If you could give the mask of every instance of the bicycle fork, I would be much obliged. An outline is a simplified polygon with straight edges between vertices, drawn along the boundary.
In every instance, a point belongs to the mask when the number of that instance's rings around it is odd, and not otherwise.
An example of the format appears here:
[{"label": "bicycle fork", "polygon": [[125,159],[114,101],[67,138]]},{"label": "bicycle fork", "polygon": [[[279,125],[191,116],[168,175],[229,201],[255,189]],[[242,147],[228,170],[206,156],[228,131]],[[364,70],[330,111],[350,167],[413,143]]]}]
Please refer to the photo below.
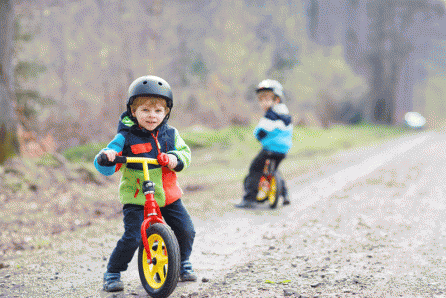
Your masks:
[{"label": "bicycle fork", "polygon": [[141,226],[141,233],[143,245],[147,255],[147,260],[148,264],[152,264],[151,247],[149,247],[147,236],[147,230],[152,224],[157,223],[165,224],[165,223],[162,217],[160,209],[154,198],[155,188],[154,182],[150,181],[148,166],[148,162],[143,160],[142,163],[144,176],[144,180],[142,188],[144,194],[146,199],[144,207],[144,218],[143,222]]},{"label": "bicycle fork", "polygon": [[154,183],[151,181],[144,181],[143,186],[143,192],[146,197],[146,200],[144,208],[144,218],[143,222],[141,226],[141,232],[143,245],[147,254],[147,260],[150,265],[152,262],[152,258],[149,246],[147,236],[147,230],[152,224],[157,223],[165,224],[164,220],[162,219],[161,212],[154,198]]}]

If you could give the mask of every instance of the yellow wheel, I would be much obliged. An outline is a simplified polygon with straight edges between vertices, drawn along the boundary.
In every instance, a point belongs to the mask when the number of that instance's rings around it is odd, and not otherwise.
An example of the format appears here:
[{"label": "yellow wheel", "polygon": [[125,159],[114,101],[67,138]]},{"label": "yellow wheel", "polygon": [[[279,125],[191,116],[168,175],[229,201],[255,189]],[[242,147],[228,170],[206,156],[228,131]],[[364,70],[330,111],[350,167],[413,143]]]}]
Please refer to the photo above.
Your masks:
[{"label": "yellow wheel", "polygon": [[259,182],[258,188],[257,197],[256,196],[257,201],[262,202],[266,201],[268,198],[268,191],[270,186],[268,182],[264,176],[262,176]]},{"label": "yellow wheel", "polygon": [[180,255],[178,242],[172,230],[166,225],[157,223],[149,227],[147,231],[147,237],[152,259],[151,262],[148,262],[146,251],[141,241],[138,254],[138,268],[141,281],[144,288],[149,295],[154,298],[159,298],[168,297],[175,289],[179,279],[180,261]]},{"label": "yellow wheel", "polygon": [[276,208],[279,200],[280,191],[279,187],[280,188],[279,184],[275,176],[274,175],[271,179],[270,184],[270,188],[268,194],[268,199],[270,208]]}]

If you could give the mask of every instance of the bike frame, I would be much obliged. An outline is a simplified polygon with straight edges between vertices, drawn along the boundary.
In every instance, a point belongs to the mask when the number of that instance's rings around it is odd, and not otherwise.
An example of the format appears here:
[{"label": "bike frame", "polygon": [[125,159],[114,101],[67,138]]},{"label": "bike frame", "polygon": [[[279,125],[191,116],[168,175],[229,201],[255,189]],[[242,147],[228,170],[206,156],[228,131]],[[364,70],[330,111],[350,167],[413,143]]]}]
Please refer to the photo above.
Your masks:
[{"label": "bike frame", "polygon": [[275,171],[275,163],[276,163],[274,159],[271,159],[269,158],[265,160],[264,173],[263,171],[264,175],[268,181],[269,183],[271,180],[272,176]]},{"label": "bike frame", "polygon": [[158,160],[153,158],[141,157],[124,157],[120,156],[116,158],[116,163],[141,163],[143,167],[144,180],[142,189],[146,199],[144,209],[144,218],[143,222],[141,226],[141,232],[142,240],[147,256],[148,263],[151,264],[152,262],[152,258],[147,238],[147,229],[153,224],[157,223],[166,224],[163,218],[159,207],[154,197],[155,190],[154,184],[150,179],[148,167],[148,164],[159,165]]}]

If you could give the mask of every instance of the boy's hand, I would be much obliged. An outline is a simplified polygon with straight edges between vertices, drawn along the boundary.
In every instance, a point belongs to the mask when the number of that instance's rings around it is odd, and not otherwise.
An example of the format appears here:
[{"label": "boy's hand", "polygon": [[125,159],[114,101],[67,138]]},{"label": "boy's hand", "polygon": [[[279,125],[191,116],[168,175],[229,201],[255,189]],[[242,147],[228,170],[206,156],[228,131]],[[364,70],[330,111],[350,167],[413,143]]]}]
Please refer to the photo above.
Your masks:
[{"label": "boy's hand", "polygon": [[176,156],[172,154],[167,154],[169,158],[169,163],[167,165],[168,168],[172,170],[178,165],[178,160]]},{"label": "boy's hand", "polygon": [[116,151],[109,149],[111,150],[106,150],[102,153],[106,154],[107,157],[110,162],[113,162],[118,154]]}]

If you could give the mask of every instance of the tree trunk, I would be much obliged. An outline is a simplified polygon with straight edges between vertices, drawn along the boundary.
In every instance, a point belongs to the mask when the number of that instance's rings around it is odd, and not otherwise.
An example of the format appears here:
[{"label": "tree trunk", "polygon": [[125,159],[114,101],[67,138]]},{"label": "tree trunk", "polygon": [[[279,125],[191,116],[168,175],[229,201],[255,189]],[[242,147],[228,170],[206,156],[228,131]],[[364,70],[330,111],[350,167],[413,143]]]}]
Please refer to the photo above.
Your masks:
[{"label": "tree trunk", "polygon": [[[358,72],[366,77],[371,89],[368,97],[364,99],[365,118],[370,121],[379,123],[398,124],[403,123],[405,113],[413,110],[413,88],[415,83],[428,75],[415,70],[418,60],[426,59],[434,47],[431,40],[444,40],[446,35],[445,26],[446,22],[444,6],[439,2],[432,0],[407,1],[403,0],[396,1],[372,0],[347,0],[345,9],[346,23],[344,44],[346,48],[346,58]],[[318,26],[325,25],[317,20]],[[330,28],[334,28],[336,24],[330,24]],[[333,19],[334,15],[329,18]]]},{"label": "tree trunk", "polygon": [[12,63],[13,49],[14,23],[13,0],[0,0],[0,70],[0,165],[10,156],[18,152],[17,131],[16,121],[14,117],[14,113],[13,108],[15,100],[13,79],[14,75]]}]

